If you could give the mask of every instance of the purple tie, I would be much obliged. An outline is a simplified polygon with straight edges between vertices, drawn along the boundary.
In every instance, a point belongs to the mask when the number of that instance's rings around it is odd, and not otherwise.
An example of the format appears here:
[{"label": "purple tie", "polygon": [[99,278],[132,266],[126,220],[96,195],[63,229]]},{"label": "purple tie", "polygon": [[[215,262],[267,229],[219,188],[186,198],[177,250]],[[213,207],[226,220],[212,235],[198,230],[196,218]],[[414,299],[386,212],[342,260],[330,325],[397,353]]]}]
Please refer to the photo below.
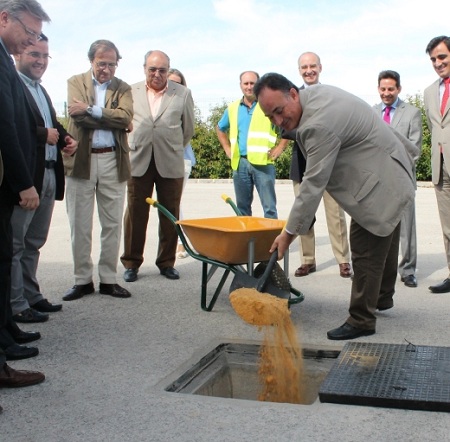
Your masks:
[{"label": "purple tie", "polygon": [[388,124],[390,124],[391,121],[390,114],[392,107],[390,106],[386,106],[384,111],[383,120]]}]

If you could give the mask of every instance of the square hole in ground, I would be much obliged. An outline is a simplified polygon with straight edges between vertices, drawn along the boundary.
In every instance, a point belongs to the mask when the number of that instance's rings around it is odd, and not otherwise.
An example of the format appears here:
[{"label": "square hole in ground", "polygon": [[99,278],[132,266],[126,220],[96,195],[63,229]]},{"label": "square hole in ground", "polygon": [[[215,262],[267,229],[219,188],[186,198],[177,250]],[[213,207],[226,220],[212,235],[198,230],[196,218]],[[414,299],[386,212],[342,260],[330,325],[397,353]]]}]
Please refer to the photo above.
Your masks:
[{"label": "square hole in ground", "polygon": [[[164,389],[169,392],[236,399],[257,400],[262,388],[258,376],[260,344],[234,343],[221,343],[198,360],[192,362],[192,366],[168,385]],[[302,404],[309,405],[315,402],[318,397],[319,388],[339,354],[339,350],[305,347],[303,351],[303,375],[300,386],[303,392]]]}]

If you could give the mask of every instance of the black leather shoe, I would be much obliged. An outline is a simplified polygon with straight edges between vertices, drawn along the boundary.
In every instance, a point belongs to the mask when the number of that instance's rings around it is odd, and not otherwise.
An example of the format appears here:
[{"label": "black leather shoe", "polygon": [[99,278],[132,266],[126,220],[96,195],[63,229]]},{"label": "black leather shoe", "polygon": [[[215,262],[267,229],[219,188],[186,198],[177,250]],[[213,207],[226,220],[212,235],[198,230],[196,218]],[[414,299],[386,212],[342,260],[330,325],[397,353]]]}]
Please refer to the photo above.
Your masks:
[{"label": "black leather shoe", "polygon": [[129,268],[131,269],[126,269],[124,273],[123,278],[126,282],[133,282],[137,280],[138,278],[138,269],[134,268]]},{"label": "black leather shoe", "polygon": [[29,358],[37,356],[39,352],[38,348],[22,346],[17,344],[14,344],[4,349],[4,353],[6,357],[6,360],[17,360]]},{"label": "black leather shoe", "polygon": [[432,293],[445,293],[450,292],[450,279],[448,278],[441,283],[433,286],[430,286],[429,289]]},{"label": "black leather shoe", "polygon": [[12,316],[12,318],[15,322],[22,323],[35,323],[44,322],[48,320],[49,319],[49,315],[44,313],[42,313],[32,308],[27,308],[21,312]]},{"label": "black leather shoe", "polygon": [[100,287],[99,290],[100,294],[104,294],[119,298],[127,298],[131,297],[131,293],[129,291],[117,284],[108,284],[100,283]]},{"label": "black leather shoe", "polygon": [[393,300],[391,303],[385,304],[377,305],[377,310],[382,311],[384,311],[390,309],[394,307],[394,305]]},{"label": "black leather shoe", "polygon": [[354,327],[347,323],[344,323],[343,325],[326,333],[329,340],[345,340],[354,339],[363,336],[367,336],[375,334],[375,330],[363,329],[358,328]]},{"label": "black leather shoe", "polygon": [[161,275],[163,275],[167,278],[172,280],[176,280],[180,278],[179,272],[174,268],[172,267],[167,267],[160,270]]},{"label": "black leather shoe", "polygon": [[403,284],[408,287],[414,288],[417,287],[417,280],[415,276],[416,275],[410,275],[403,277],[401,277],[401,281],[405,283]]},{"label": "black leather shoe", "polygon": [[41,334],[38,332],[32,332],[34,331],[29,332],[23,331],[21,329],[21,331],[15,334],[11,333],[11,335],[15,342],[19,344],[23,344],[31,342],[37,340],[41,338]]},{"label": "black leather shoe", "polygon": [[95,292],[94,284],[91,281],[90,283],[82,285],[75,285],[70,289],[65,294],[62,299],[65,301],[69,301],[76,300],[81,298],[85,295],[87,295]]},{"label": "black leather shoe", "polygon": [[50,303],[47,299],[43,299],[30,306],[33,309],[43,313],[48,313],[60,311],[62,308],[62,304],[54,304]]}]

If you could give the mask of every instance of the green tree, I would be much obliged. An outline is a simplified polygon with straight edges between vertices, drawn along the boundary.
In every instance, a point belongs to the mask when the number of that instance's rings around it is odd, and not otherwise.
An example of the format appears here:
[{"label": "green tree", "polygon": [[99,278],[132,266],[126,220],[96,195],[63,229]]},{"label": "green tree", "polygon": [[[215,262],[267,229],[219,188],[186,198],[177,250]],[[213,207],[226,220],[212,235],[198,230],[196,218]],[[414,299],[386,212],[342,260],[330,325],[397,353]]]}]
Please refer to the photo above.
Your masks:
[{"label": "green tree", "polygon": [[205,122],[201,119],[199,110],[196,107],[196,124],[195,133],[191,142],[196,158],[197,165],[193,168],[191,178],[207,178],[212,179],[229,178],[233,175],[230,163],[218,140],[216,133],[215,128],[228,104],[224,102],[211,108],[210,114]]},{"label": "green tree", "polygon": [[416,177],[418,181],[431,181],[431,136],[430,131],[428,127],[426,118],[423,98],[421,94],[417,93],[412,96],[407,96],[405,101],[421,110],[423,135],[421,155],[418,160],[416,164]]}]

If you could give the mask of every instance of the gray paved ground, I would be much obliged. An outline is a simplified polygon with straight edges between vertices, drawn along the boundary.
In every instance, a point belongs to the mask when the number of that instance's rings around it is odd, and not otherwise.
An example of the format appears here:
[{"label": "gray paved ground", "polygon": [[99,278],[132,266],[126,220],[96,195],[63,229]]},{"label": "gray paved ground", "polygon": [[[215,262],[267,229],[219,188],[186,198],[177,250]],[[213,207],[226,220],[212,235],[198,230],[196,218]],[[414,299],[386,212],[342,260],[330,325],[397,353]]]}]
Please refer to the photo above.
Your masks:
[{"label": "gray paved ground", "polygon": [[[224,291],[211,314],[200,310],[200,262],[189,257],[176,263],[182,277],[181,281],[170,281],[159,275],[155,266],[156,218],[152,210],[145,260],[138,282],[124,284],[133,294],[133,298],[122,300],[96,294],[64,305],[63,311],[52,315],[48,322],[24,328],[38,330],[44,335],[38,343],[40,355],[30,360],[10,362],[14,368],[43,370],[48,378],[44,383],[33,387],[0,391],[0,404],[6,409],[0,417],[0,441],[280,441],[450,441],[450,418],[448,413],[427,412],[330,404],[292,405],[181,395],[164,392],[159,383],[195,355],[202,355],[213,342],[235,340],[262,340],[259,331],[244,323],[235,315]],[[377,334],[359,340],[377,343],[404,343],[404,339],[419,345],[449,346],[450,295],[431,295],[426,287],[448,277],[433,188],[419,187],[417,195],[417,208],[419,251],[418,288],[411,289],[398,282],[394,309],[379,314]],[[305,302],[292,308],[292,317],[304,345],[325,345],[340,349],[344,343],[327,341],[326,331],[342,324],[347,316],[350,281],[340,278],[329,244],[322,207],[319,208],[317,225],[317,272],[305,278],[291,278],[293,285],[305,293]],[[56,302],[73,283],[68,223],[64,203],[57,203],[50,238],[42,253],[39,275],[43,291],[50,300]],[[189,182],[182,202],[186,219],[233,215],[231,209],[219,198],[223,192],[234,195],[231,183]],[[292,199],[292,186],[288,183],[278,183],[277,188],[280,218],[286,218]],[[298,246],[293,245],[290,256],[290,276],[299,264]],[[96,227],[94,256],[98,256],[98,231]],[[262,216],[257,199],[255,215]]]}]

